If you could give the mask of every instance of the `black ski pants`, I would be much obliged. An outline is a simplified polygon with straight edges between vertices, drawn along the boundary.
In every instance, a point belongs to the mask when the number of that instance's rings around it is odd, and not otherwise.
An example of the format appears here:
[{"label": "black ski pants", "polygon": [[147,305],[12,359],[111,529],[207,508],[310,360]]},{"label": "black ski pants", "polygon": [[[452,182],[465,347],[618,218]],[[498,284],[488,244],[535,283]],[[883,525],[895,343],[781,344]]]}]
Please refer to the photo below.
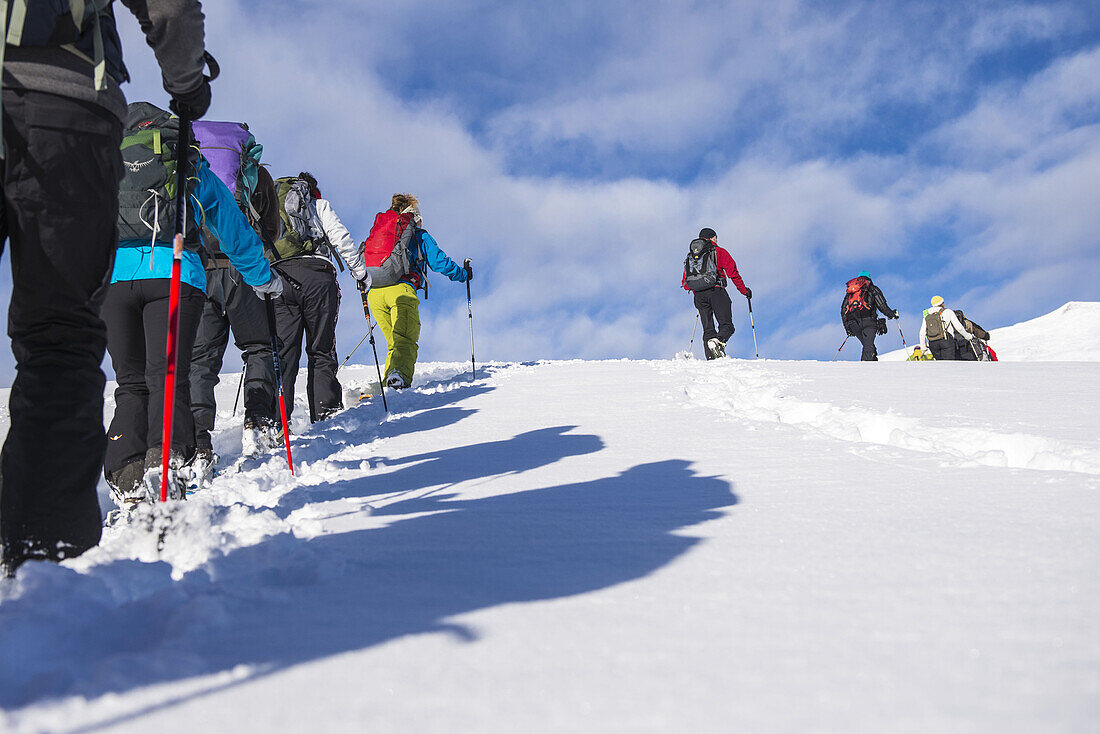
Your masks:
[{"label": "black ski pants", "polygon": [[[709,360],[714,358],[706,344],[709,339],[717,337],[721,342],[726,343],[733,334],[735,330],[732,320],[732,302],[727,292],[722,286],[694,292],[694,302],[702,322],[704,350]],[[714,327],[717,320],[717,329]]]},{"label": "black ski pants", "polygon": [[962,361],[980,361],[976,351],[978,347],[968,340],[959,337],[956,341],[956,359]]},{"label": "black ski pants", "polygon": [[929,347],[935,360],[958,360],[957,342],[951,338],[929,341]]},{"label": "black ski pants", "polygon": [[293,409],[294,390],[303,345],[307,356],[307,392],[311,421],[315,422],[342,408],[342,389],[336,375],[338,365],[335,341],[340,298],[335,269],[328,261],[312,256],[281,261],[275,265],[286,281],[282,297],[274,300],[280,348],[279,358],[288,419]]},{"label": "black ski pants", "polygon": [[190,376],[191,407],[195,426],[195,446],[210,448],[216,413],[215,391],[231,329],[236,347],[241,351],[245,366],[243,390],[244,415],[246,419],[269,424],[275,422],[275,381],[270,334],[265,304],[234,268],[228,266],[208,269],[206,295],[192,356]]},{"label": "black ski pants", "polygon": [[[136,460],[144,460],[147,449],[161,447],[163,438],[164,399],[170,280],[163,278],[112,283],[108,288],[102,311],[108,334],[108,349],[116,375],[115,412],[108,430],[108,445],[104,468],[108,475]],[[188,458],[193,452],[194,430],[188,385],[193,345],[204,302],[203,292],[184,282],[181,287],[176,386],[173,414],[172,449]]]},{"label": "black ski pants", "polygon": [[28,558],[58,559],[77,555],[99,542],[102,526],[96,491],[104,456],[103,397],[105,378],[100,367],[106,344],[106,331],[98,312],[117,237],[118,184],[121,177],[121,121],[97,105],[44,93],[3,89],[3,205],[0,209],[0,252],[5,240],[10,244],[12,287],[7,323],[17,370],[10,394],[10,428],[0,456],[0,535],[3,563],[12,569]]},{"label": "black ski pants", "polygon": [[877,349],[875,344],[875,340],[878,333],[878,320],[874,317],[858,319],[852,322],[853,334],[861,343],[862,347],[861,361],[877,361]]}]

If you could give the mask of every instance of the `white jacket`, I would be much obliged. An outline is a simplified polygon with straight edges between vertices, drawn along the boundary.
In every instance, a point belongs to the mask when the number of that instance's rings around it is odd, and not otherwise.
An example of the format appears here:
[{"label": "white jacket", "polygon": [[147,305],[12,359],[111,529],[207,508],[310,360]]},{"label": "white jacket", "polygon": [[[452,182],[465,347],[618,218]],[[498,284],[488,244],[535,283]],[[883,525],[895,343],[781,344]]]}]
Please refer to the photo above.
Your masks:
[{"label": "white jacket", "polygon": [[[353,277],[357,280],[365,279],[366,273],[362,250],[342,223],[327,200],[321,198],[311,201],[311,211],[312,215],[310,225],[315,235],[322,235],[327,238],[329,242],[347,266]],[[316,257],[328,257],[320,255]]]},{"label": "white jacket", "polygon": [[[974,335],[968,331],[958,319],[953,310],[947,309],[942,306],[937,306],[929,309],[928,314],[939,313],[944,323],[947,338],[954,338],[959,337],[969,340],[974,338]],[[929,346],[927,335],[927,319],[922,319],[920,331],[920,343],[923,351],[929,351]]]}]

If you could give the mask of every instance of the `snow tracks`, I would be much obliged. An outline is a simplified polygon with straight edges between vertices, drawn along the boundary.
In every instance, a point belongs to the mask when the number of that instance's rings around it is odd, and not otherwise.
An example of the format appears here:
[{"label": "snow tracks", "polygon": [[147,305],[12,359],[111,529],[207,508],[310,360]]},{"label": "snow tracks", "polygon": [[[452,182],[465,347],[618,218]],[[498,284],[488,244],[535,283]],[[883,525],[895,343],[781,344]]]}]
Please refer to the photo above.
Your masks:
[{"label": "snow tracks", "polygon": [[[883,445],[934,456],[946,465],[979,465],[1100,475],[1100,440],[1087,406],[1100,405],[1100,392],[1097,388],[1100,364],[1049,364],[1027,365],[957,363],[943,364],[826,364],[724,360],[714,363],[676,362],[666,369],[689,374],[683,391],[694,406],[723,412],[732,419],[791,426],[809,435],[823,436],[853,444]],[[958,405],[973,406],[977,402],[981,412],[959,410]],[[1034,385],[1041,385],[1043,397],[1032,395]],[[1029,423],[1021,415],[1049,419]],[[985,394],[990,399],[974,401],[974,396]],[[1056,403],[1049,400],[1051,393],[1060,398]]]}]

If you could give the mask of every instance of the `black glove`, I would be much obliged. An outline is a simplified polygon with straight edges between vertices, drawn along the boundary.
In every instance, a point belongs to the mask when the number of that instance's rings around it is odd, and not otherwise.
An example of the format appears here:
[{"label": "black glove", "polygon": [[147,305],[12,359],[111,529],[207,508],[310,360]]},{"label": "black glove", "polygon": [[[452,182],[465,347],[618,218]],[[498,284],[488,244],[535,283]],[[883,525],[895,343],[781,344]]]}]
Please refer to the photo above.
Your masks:
[{"label": "black glove", "polygon": [[472,281],[473,277],[473,273],[470,259],[466,259],[463,266],[465,270],[467,277],[467,282]]},{"label": "black glove", "polygon": [[899,311],[895,309],[893,312],[892,318],[896,320],[900,317]]},{"label": "black glove", "polygon": [[752,292],[751,288],[746,287],[746,291],[745,296],[748,300],[751,300],[752,296]]},{"label": "black glove", "polygon": [[211,102],[211,93],[210,80],[204,76],[201,84],[195,89],[186,93],[174,94],[169,106],[172,112],[181,118],[185,116],[192,121],[200,119],[206,114]]}]

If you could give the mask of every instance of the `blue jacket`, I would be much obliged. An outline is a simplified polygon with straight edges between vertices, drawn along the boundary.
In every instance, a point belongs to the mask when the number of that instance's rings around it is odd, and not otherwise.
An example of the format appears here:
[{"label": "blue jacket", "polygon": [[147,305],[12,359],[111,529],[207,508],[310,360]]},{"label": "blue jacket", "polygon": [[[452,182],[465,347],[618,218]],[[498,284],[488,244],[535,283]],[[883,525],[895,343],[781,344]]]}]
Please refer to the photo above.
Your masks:
[{"label": "blue jacket", "polygon": [[426,267],[443,275],[456,282],[464,282],[468,279],[465,268],[451,260],[427,231],[417,228],[413,237],[411,273],[402,280],[418,288],[422,287],[426,280]]},{"label": "blue jacket", "polygon": [[[220,248],[249,285],[263,285],[270,281],[271,273],[268,261],[264,255],[262,242],[243,215],[229,189],[212,173],[206,160],[200,157],[197,172],[198,182],[193,196],[198,201],[193,226],[198,228],[203,223],[218,236]],[[159,243],[151,248],[148,241],[126,240],[119,243],[110,283],[150,279],[166,279],[171,277],[173,258],[172,245]],[[185,250],[182,255],[181,281],[205,292],[206,288],[205,268],[199,254]]]}]

